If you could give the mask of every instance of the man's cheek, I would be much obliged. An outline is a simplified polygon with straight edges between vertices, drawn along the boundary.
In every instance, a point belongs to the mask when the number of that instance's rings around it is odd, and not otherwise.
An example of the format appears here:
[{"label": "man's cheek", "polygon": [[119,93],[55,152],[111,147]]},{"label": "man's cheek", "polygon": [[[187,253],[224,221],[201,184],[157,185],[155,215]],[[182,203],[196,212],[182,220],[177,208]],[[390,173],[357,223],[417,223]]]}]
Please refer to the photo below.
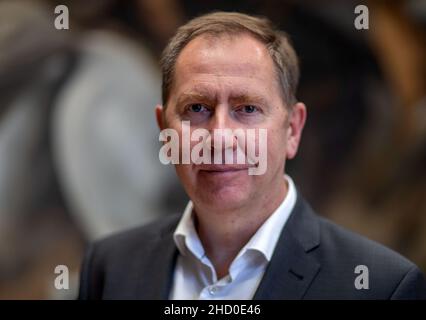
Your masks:
[{"label": "man's cheek", "polygon": [[195,183],[196,178],[195,173],[192,166],[191,165],[177,164],[179,165],[175,165],[175,168],[176,172],[184,186],[190,187],[194,185]]},{"label": "man's cheek", "polygon": [[[250,164],[254,164],[256,166],[248,168],[248,175],[262,175],[266,173],[268,162],[268,144],[269,146],[268,137],[268,130],[265,128],[261,128],[253,131],[248,131],[247,140],[247,156]],[[249,134],[253,132],[253,135]]]},{"label": "man's cheek", "polygon": [[285,160],[286,156],[286,143],[284,138],[280,139],[279,135],[278,137],[272,137],[272,138],[268,140],[268,164],[271,166],[279,166],[283,164]]}]

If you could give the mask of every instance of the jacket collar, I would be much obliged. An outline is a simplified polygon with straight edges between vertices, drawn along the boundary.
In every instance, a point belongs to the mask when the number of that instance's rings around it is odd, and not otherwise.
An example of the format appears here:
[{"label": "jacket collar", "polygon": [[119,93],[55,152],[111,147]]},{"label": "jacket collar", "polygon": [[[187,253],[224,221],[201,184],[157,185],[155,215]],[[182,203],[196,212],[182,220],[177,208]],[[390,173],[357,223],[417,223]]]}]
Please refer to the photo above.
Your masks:
[{"label": "jacket collar", "polygon": [[316,276],[320,268],[320,263],[312,256],[308,254],[320,245],[320,228],[318,218],[310,207],[302,197],[298,193],[298,199],[288,222],[282,231],[278,243],[271,261],[266,270],[263,278],[255,294],[254,299],[301,299],[306,293],[310,284]]},{"label": "jacket collar", "polygon": [[[298,192],[295,206],[281,234],[271,260],[266,270],[262,280],[255,294],[253,299],[301,299],[306,293],[310,284],[316,276],[320,268],[320,264],[310,253],[320,245],[320,229],[318,217]],[[178,220],[174,223],[163,229],[153,247],[150,256],[142,257],[149,260],[152,267],[147,270],[141,270],[141,276],[138,287],[138,299],[168,299],[172,283],[174,270],[178,253],[173,237],[173,233],[176,227]]]},{"label": "jacket collar", "polygon": [[137,285],[137,299],[146,300],[167,300],[172,286],[173,275],[178,253],[173,237],[173,233],[178,222],[179,216],[177,216],[173,223],[170,224],[161,230],[158,239],[152,243],[152,247],[148,256],[140,257],[142,259],[150,261],[149,268],[141,268],[140,273],[140,278]]}]

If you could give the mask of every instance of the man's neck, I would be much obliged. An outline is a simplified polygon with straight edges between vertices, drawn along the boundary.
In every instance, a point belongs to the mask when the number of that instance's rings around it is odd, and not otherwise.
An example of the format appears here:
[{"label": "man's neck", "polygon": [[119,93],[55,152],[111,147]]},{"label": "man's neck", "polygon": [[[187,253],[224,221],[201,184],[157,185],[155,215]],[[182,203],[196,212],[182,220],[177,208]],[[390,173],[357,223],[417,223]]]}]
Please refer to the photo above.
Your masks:
[{"label": "man's neck", "polygon": [[263,200],[255,199],[243,207],[237,209],[226,211],[214,212],[210,209],[204,210],[201,208],[195,208],[196,212],[196,226],[198,234],[207,255],[215,268],[217,275],[219,279],[228,274],[229,267],[239,252],[262,225],[280,205],[286,196],[288,191],[288,185],[284,178],[277,188],[272,189],[278,191],[273,194],[263,195]]}]

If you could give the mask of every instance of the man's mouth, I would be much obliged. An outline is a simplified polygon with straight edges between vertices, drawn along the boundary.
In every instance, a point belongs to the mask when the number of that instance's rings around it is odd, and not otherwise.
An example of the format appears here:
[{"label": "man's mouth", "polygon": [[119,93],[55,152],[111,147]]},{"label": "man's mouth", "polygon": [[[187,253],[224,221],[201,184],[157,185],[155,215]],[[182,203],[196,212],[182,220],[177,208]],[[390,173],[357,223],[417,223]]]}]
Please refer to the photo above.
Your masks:
[{"label": "man's mouth", "polygon": [[251,167],[253,167],[254,166],[246,165],[222,165],[213,164],[209,165],[201,165],[197,166],[199,171],[201,171],[209,173],[219,173],[234,172],[247,170]]}]

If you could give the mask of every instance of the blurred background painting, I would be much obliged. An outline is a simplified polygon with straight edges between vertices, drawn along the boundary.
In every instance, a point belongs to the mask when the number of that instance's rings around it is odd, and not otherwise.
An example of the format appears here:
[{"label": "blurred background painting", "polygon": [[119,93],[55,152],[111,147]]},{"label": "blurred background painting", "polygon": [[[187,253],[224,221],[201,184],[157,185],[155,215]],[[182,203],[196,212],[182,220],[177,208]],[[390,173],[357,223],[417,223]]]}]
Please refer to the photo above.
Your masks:
[{"label": "blurred background painting", "polygon": [[[392,248],[416,262],[426,273],[426,0],[391,1],[377,0],[364,1],[226,0],[127,0],[67,0],[0,0],[0,299],[75,299],[78,289],[78,272],[86,244],[118,231],[140,225],[165,215],[182,211],[187,200],[171,166],[162,166],[158,159],[159,142],[153,107],[161,101],[161,77],[158,61],[162,49],[177,27],[193,17],[215,10],[236,11],[266,16],[290,35],[301,61],[301,79],[297,98],[308,106],[308,120],[298,157],[288,164],[288,170],[301,192],[321,214],[346,227]],[[53,284],[56,265],[67,265],[70,271],[70,290],[56,290]],[[361,3],[369,8],[369,30],[356,30],[354,8]],[[69,30],[57,30],[54,25],[55,8],[64,4],[69,10]]]}]

